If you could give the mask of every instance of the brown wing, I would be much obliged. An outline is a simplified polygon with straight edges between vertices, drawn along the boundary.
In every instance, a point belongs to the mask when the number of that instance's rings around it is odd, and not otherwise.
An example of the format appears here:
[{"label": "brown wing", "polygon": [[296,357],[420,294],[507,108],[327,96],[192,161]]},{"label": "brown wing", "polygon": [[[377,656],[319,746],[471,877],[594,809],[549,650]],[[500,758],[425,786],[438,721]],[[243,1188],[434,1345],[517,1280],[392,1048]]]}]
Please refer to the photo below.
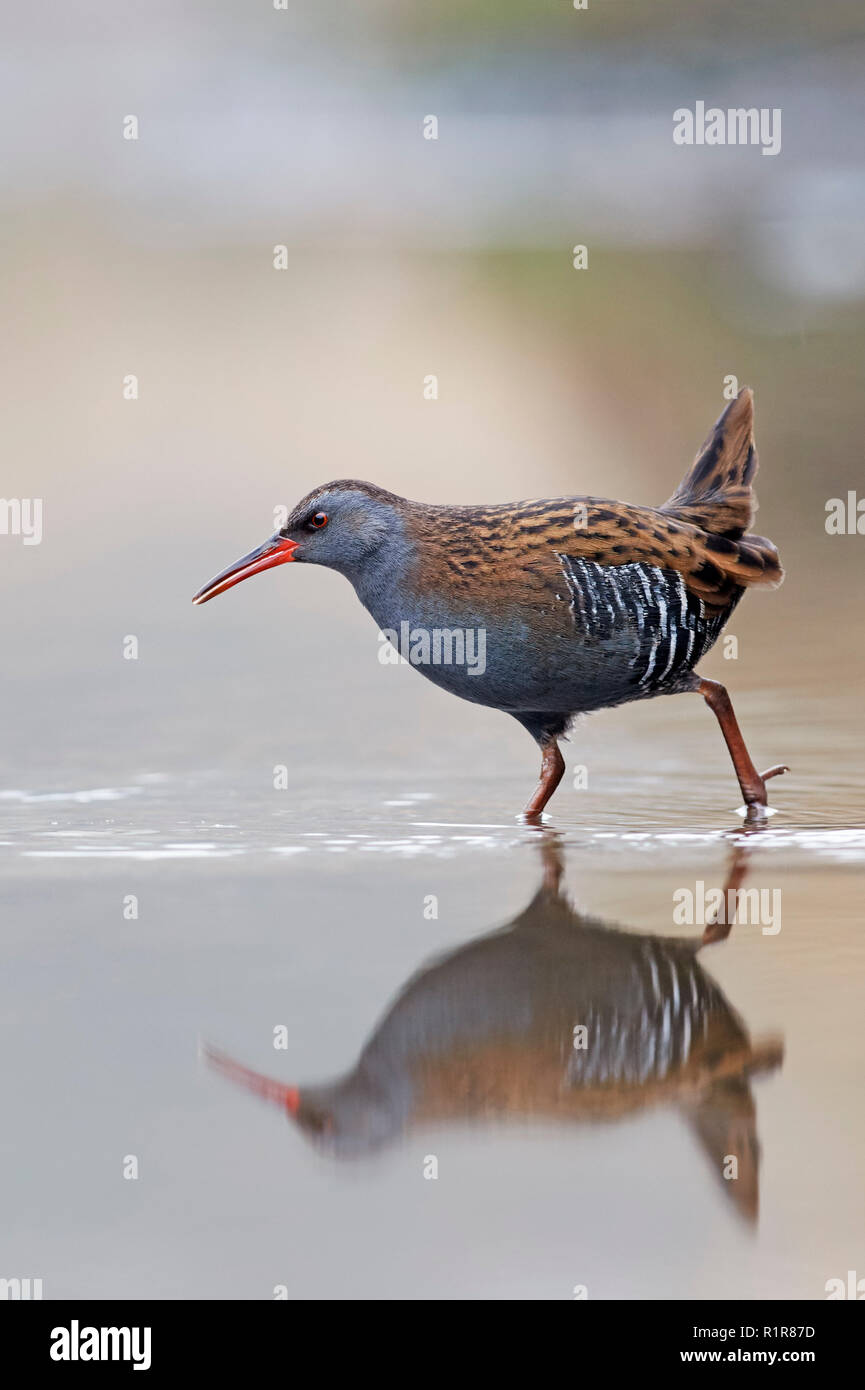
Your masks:
[{"label": "brown wing", "polygon": [[761,584],[773,586],[779,584],[783,576],[775,546],[762,538],[749,535],[737,540],[713,533],[657,510],[612,502],[602,504],[589,498],[584,505],[587,517],[585,528],[575,530],[566,548],[566,553],[592,560],[605,566],[641,562],[680,572],[688,588],[711,608],[724,609],[737,588]]},{"label": "brown wing", "polygon": [[558,576],[559,555],[590,560],[604,566],[620,566],[640,562],[681,573],[688,589],[714,611],[725,610],[739,589],[753,585],[777,586],[784,577],[776,548],[770,540],[745,533],[757,504],[751,486],[758,464],[753,438],[752,393],[746,389],[726,408],[679,488],[664,506],[657,509],[588,497],[542,499],[489,507],[413,507],[409,525],[421,543],[421,565],[429,585],[444,582],[467,591],[480,583],[507,593],[545,585],[545,575]]}]

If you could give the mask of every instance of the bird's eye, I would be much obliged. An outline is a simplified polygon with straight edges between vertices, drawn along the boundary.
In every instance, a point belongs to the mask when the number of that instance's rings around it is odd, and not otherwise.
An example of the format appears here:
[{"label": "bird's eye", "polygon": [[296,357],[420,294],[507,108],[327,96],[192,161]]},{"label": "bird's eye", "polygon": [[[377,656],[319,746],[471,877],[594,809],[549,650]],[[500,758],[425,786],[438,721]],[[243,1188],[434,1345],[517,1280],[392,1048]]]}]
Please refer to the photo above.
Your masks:
[{"label": "bird's eye", "polygon": [[328,521],[327,513],[322,512],[318,512],[309,519],[308,526],[312,529],[320,529],[326,526]]}]

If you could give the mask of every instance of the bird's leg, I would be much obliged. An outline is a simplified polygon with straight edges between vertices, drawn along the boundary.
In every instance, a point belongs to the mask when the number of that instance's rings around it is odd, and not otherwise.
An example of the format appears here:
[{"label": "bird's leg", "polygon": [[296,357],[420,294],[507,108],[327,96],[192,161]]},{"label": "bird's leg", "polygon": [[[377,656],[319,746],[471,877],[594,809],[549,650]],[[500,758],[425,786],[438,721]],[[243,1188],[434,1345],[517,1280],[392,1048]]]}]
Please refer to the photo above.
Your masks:
[{"label": "bird's leg", "polygon": [[549,899],[557,899],[562,897],[562,880],[564,872],[564,865],[560,839],[556,832],[546,829],[538,828],[543,838],[541,853],[543,869],[542,892]]},{"label": "bird's leg", "polygon": [[758,773],[750,757],[736,719],[726,688],[718,682],[706,679],[699,679],[698,689],[717,718],[731,757],[746,805],[753,814],[759,814],[759,810],[767,806],[766,780],[789,770],[786,765],[777,765],[762,773]]},{"label": "bird's leg", "polygon": [[564,870],[564,862],[562,852],[562,838],[558,832],[535,819],[528,822],[540,838],[534,842],[540,846],[542,873],[541,883],[532,902],[531,907],[552,901],[567,901],[566,894],[563,884]]},{"label": "bird's leg", "polygon": [[541,744],[542,752],[541,774],[539,783],[523,814],[524,819],[531,821],[538,819],[558,786],[565,771],[565,762],[555,738],[550,738]]},{"label": "bird's leg", "polygon": [[727,910],[730,903],[738,901],[735,897],[731,899],[730,894],[737,894],[746,876],[750,848],[741,843],[733,843],[722,895],[721,904],[712,911],[706,922],[702,938],[703,945],[716,943],[727,939],[736,920],[735,910],[731,918]]}]

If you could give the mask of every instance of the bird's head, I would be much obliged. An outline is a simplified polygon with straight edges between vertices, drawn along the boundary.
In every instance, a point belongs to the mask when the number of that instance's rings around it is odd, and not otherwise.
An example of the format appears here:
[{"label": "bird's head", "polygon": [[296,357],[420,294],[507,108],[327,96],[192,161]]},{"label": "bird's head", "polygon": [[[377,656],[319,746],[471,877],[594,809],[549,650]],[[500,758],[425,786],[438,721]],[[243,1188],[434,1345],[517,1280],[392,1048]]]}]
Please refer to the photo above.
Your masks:
[{"label": "bird's head", "polygon": [[392,1102],[390,1097],[378,1087],[370,1084],[367,1077],[355,1072],[333,1084],[300,1090],[298,1108],[291,1117],[305,1137],[317,1150],[339,1159],[359,1158],[376,1152],[394,1139],[403,1127],[405,1118],[398,1104]]},{"label": "bird's head", "polygon": [[387,540],[398,541],[402,533],[401,498],[371,484],[352,480],[326,483],[306,496],[291,512],[282,528],[260,546],[219,573],[194,596],[193,602],[200,605],[252,575],[288,562],[304,562],[333,568],[354,581]]}]

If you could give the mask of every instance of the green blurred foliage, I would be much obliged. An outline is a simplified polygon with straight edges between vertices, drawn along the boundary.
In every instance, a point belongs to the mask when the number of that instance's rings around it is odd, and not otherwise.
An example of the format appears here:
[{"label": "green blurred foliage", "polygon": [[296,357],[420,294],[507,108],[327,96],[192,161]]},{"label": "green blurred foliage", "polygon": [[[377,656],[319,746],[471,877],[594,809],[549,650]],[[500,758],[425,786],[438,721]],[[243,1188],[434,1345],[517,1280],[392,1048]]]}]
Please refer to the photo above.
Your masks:
[{"label": "green blurred foliage", "polygon": [[446,43],[454,41],[485,42],[510,39],[545,45],[635,43],[660,55],[685,48],[717,48],[721,57],[725,43],[739,48],[744,41],[781,50],[817,42],[824,44],[865,37],[865,8],[860,0],[813,0],[694,0],[588,0],[588,10],[575,11],[572,0],[433,0],[389,0],[379,9],[380,23],[397,38]]}]

